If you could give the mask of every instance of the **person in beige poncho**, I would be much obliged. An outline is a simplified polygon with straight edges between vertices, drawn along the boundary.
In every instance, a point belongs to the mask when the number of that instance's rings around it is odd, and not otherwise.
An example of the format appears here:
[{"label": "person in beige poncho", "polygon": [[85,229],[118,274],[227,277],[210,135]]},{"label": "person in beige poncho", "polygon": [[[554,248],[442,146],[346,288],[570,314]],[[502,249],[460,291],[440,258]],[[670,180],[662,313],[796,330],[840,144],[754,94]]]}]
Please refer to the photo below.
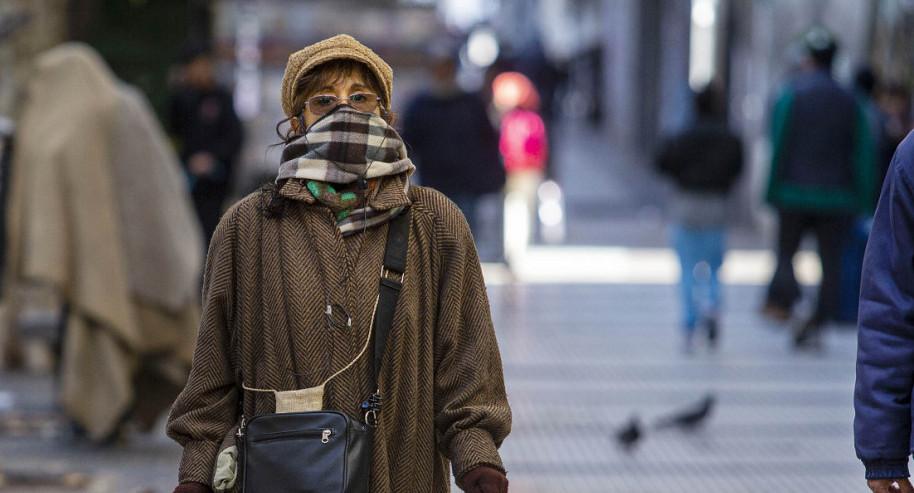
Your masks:
[{"label": "person in beige poncho", "polygon": [[438,192],[408,183],[414,168],[396,131],[388,124],[393,71],[379,56],[349,36],[341,35],[310,46],[290,56],[282,86],[283,109],[290,124],[275,185],[240,200],[223,217],[211,242],[204,278],[203,316],[191,375],[170,416],[166,432],[184,447],[175,493],[241,491],[230,456],[241,418],[279,411],[283,393],[323,386],[321,406],[361,419],[360,404],[372,394],[373,352],[359,353],[371,336],[372,313],[390,219],[409,208],[409,241],[403,286],[389,333],[378,381],[383,404],[374,434],[369,487],[373,493],[448,492],[451,470],[462,490],[474,493],[505,493],[509,486],[498,448],[510,431],[511,419],[499,353],[478,257],[467,222],[456,206]]},{"label": "person in beige poncho", "polygon": [[202,241],[176,157],[144,96],[117,80],[96,52],[84,44],[70,43],[53,48],[37,57],[14,151],[7,216],[9,236],[5,288],[9,328],[14,328],[19,306],[16,292],[24,285],[42,285],[54,291],[67,307],[60,358],[60,399],[65,413],[94,441],[103,442],[116,436],[125,422],[135,416],[146,429],[179,392],[189,369],[199,316],[198,282],[202,262]]}]

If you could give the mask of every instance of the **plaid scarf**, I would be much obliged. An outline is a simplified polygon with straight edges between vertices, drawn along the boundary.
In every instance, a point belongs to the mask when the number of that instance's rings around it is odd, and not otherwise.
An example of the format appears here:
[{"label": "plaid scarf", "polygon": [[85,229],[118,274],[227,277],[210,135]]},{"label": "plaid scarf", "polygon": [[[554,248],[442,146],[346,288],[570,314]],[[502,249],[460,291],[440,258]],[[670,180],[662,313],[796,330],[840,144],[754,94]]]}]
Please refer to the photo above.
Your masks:
[{"label": "plaid scarf", "polygon": [[342,184],[354,182],[361,176],[368,179],[397,174],[406,171],[411,173],[415,168],[407,156],[404,143],[396,131],[377,115],[357,111],[346,105],[341,105],[312,124],[305,133],[286,144],[283,150],[277,181],[290,178],[296,178]]},{"label": "plaid scarf", "polygon": [[[395,130],[376,114],[359,112],[346,105],[340,105],[311,125],[305,133],[286,144],[283,149],[280,168],[276,181],[283,196],[308,202],[317,202],[330,208],[336,215],[342,234],[349,234],[388,221],[408,205],[409,175],[416,169],[407,156],[404,143]],[[355,192],[359,178],[365,179],[368,187],[363,200]]]}]

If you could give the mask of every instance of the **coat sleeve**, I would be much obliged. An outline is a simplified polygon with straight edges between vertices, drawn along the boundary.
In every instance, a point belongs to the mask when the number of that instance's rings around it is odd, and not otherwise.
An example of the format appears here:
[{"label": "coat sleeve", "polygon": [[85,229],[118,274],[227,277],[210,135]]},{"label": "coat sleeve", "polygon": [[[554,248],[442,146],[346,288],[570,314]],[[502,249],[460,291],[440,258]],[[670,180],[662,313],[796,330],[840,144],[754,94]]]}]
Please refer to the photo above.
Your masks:
[{"label": "coat sleeve", "polygon": [[770,124],[771,152],[771,161],[768,184],[765,197],[766,202],[773,205],[777,205],[779,201],[779,190],[782,185],[780,165],[783,152],[786,146],[786,140],[789,133],[789,119],[793,104],[793,93],[785,89],[780,95],[772,110]]},{"label": "coat sleeve", "polygon": [[914,383],[914,258],[914,195],[912,191],[911,173],[914,168],[914,141],[909,137],[896,154],[883,188],[864,257],[858,323],[858,346],[854,402],[855,408],[854,432],[856,453],[866,466],[866,479],[900,478],[908,476],[908,457],[911,451],[912,387]]},{"label": "coat sleeve", "polygon": [[872,137],[872,130],[864,109],[858,104],[855,126],[854,153],[854,180],[859,212],[863,214],[872,214],[875,194],[876,153],[875,142]]},{"label": "coat sleeve", "polygon": [[412,159],[420,163],[425,155],[429,141],[425,133],[424,117],[425,113],[425,96],[421,94],[409,102],[403,115],[402,121],[401,136],[408,148],[408,153]]},{"label": "coat sleeve", "polygon": [[237,423],[238,394],[231,356],[232,303],[233,285],[234,215],[231,211],[223,217],[212,238],[207,258],[204,276],[202,318],[188,382],[172,407],[166,430],[167,434],[184,448],[179,470],[179,483],[194,482],[211,484],[215,461],[221,444],[230,427]]},{"label": "coat sleeve", "polygon": [[439,235],[439,263],[441,270],[437,323],[435,337],[435,423],[442,452],[450,458],[455,477],[459,480],[467,472],[477,466],[487,465],[506,472],[497,449],[511,430],[511,413],[507,399],[501,361],[478,257],[470,230],[464,218],[456,210],[450,215],[453,219]]}]

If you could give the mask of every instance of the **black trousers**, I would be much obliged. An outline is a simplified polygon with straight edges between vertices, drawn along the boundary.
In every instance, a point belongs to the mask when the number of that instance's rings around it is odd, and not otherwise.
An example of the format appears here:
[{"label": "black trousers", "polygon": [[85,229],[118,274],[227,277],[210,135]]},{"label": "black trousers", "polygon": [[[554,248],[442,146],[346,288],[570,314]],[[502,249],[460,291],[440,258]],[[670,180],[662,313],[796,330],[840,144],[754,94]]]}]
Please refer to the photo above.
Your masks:
[{"label": "black trousers", "polygon": [[779,230],[777,248],[777,265],[767,293],[767,303],[790,310],[801,294],[795,275],[792,262],[805,233],[815,234],[822,270],[822,277],[819,289],[816,310],[813,316],[813,321],[818,323],[838,319],[841,288],[841,264],[846,245],[852,231],[853,216],[845,214],[828,215],[796,211],[780,210],[779,215]]},{"label": "black trousers", "polygon": [[216,181],[205,179],[199,179],[195,184],[192,191],[192,198],[204,235],[204,242],[207,249],[212,236],[221,218],[223,211],[223,206],[228,194],[228,183],[225,181]]}]

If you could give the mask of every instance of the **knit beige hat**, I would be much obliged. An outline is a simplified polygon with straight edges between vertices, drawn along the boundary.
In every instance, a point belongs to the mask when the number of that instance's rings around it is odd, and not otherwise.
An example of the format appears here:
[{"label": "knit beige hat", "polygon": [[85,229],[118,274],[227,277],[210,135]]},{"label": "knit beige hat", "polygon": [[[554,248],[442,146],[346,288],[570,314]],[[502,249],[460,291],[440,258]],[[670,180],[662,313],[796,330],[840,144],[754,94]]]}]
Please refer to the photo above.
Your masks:
[{"label": "knit beige hat", "polygon": [[294,115],[294,105],[296,81],[307,72],[322,63],[336,59],[351,59],[365,64],[375,75],[382,86],[383,93],[381,96],[384,104],[390,106],[393,74],[389,65],[375,53],[349,35],[341,34],[316,43],[290,55],[282,81],[281,96],[281,102],[284,113],[290,118]]}]

